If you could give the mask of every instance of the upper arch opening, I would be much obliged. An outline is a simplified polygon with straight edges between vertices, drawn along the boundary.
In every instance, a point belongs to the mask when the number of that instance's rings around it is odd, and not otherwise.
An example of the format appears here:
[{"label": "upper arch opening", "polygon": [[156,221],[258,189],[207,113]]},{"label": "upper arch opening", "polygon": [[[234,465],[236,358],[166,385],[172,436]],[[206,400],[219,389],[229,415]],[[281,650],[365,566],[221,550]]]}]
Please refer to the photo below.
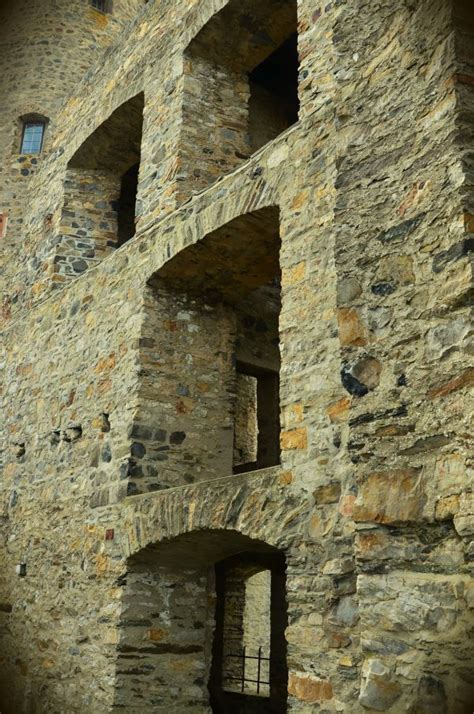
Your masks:
[{"label": "upper arch opening", "polygon": [[185,53],[185,64],[181,153],[183,198],[188,197],[190,192],[201,190],[248,158],[258,149],[275,138],[298,120],[299,109],[298,86],[299,61],[298,57],[297,0],[230,0],[221,11],[216,13],[190,42]]},{"label": "upper arch opening", "polygon": [[144,103],[144,94],[140,93],[120,106],[90,134],[69,160],[64,185],[64,201],[60,229],[60,240],[55,263],[56,271],[66,276],[82,274],[89,267],[135,236],[137,217],[136,211],[138,190]]},{"label": "upper arch opening", "polygon": [[280,464],[279,343],[280,285],[280,232],[279,207],[270,206],[237,217],[182,250],[163,265],[149,280],[146,294],[140,357],[144,368],[140,402],[130,433],[133,440],[128,487],[129,495],[276,466]]}]

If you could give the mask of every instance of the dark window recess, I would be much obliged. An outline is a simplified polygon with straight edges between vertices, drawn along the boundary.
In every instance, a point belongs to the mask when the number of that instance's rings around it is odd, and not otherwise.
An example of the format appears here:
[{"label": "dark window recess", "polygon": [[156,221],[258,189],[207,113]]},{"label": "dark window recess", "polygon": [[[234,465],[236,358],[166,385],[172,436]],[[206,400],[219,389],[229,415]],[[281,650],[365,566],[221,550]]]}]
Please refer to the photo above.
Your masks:
[{"label": "dark window recess", "polygon": [[279,388],[279,375],[276,371],[262,369],[249,365],[238,363],[236,369],[238,374],[251,376],[256,379],[256,388],[257,437],[256,462],[234,465],[234,473],[243,473],[254,470],[278,465],[280,461],[280,411]]},{"label": "dark window recess", "polygon": [[122,176],[120,194],[117,206],[118,236],[117,245],[121,246],[135,235],[135,212],[138,187],[139,163],[134,165]]},{"label": "dark window recess", "polygon": [[110,4],[108,0],[91,0],[91,6],[103,13],[110,12]]},{"label": "dark window recess", "polygon": [[[281,554],[243,553],[216,564],[216,626],[214,635],[212,664],[209,686],[213,714],[282,714],[287,711],[287,650],[285,631],[288,623],[287,616],[285,559]],[[256,575],[265,573],[269,576],[265,590],[253,595],[247,584]],[[262,648],[259,637],[266,641]],[[250,640],[253,646],[247,644]]]},{"label": "dark window recess", "polygon": [[36,154],[41,152],[43,144],[45,128],[45,122],[36,121],[24,122],[21,146],[21,154]]},{"label": "dark window recess", "polygon": [[299,61],[298,56],[298,36],[295,32],[277,49],[249,73],[250,94],[249,107],[249,124],[250,132],[256,146],[261,145],[273,139],[280,133],[298,121],[299,109],[298,84]]}]

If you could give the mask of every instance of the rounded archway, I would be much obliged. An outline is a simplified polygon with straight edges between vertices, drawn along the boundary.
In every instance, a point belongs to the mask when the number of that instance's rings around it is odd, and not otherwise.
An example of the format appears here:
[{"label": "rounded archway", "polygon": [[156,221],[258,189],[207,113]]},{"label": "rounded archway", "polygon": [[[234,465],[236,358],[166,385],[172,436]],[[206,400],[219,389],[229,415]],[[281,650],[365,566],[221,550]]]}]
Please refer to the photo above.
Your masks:
[{"label": "rounded archway", "polygon": [[[124,593],[117,657],[115,709],[130,712],[153,712],[184,711],[240,714],[244,712],[286,712],[287,676],[285,630],[287,625],[285,583],[285,555],[275,547],[232,530],[203,530],[188,533],[144,548],[129,558]],[[249,632],[258,617],[262,621],[262,633]],[[253,577],[262,574],[258,581]]]}]

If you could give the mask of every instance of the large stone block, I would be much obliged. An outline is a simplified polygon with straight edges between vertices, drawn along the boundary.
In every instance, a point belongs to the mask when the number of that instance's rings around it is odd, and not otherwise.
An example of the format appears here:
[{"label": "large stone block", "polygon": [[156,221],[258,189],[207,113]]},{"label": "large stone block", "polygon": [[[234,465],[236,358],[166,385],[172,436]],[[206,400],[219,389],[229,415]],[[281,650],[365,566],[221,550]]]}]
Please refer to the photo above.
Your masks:
[{"label": "large stone block", "polygon": [[396,470],[370,474],[359,489],[358,498],[354,506],[354,520],[360,522],[372,522],[386,524],[394,524],[406,522],[416,522],[422,518],[426,501],[425,488],[423,478],[418,469],[398,469]]}]

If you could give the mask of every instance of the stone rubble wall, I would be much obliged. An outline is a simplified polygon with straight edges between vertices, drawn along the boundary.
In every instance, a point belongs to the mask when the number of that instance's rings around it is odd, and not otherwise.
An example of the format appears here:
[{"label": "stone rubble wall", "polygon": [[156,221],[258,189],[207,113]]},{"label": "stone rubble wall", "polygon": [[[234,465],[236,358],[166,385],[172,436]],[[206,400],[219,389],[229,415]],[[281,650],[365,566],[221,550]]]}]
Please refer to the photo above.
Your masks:
[{"label": "stone rubble wall", "polygon": [[[261,657],[268,658],[271,652],[270,643],[270,614],[271,592],[271,574],[269,570],[264,570],[247,579],[245,586],[244,633],[243,642],[248,654],[256,657],[261,647]],[[248,678],[256,680],[259,674],[258,669],[258,664],[255,660],[251,660],[247,663],[246,674]],[[270,677],[270,668],[268,662],[262,661],[260,665],[260,679],[268,682]],[[266,695],[269,691],[269,686],[264,684],[260,688],[260,693]],[[254,683],[249,683],[248,688],[251,692],[256,692],[258,686]]]},{"label": "stone rubble wall", "polygon": [[[71,109],[59,120],[61,109],[67,96],[74,92],[84,76],[130,24],[142,8],[143,0],[114,0],[114,13],[105,15],[95,10],[87,0],[71,0],[67,2],[56,0],[5,0],[0,9],[0,75],[2,79],[2,100],[0,108],[0,212],[8,215],[7,231],[1,242],[0,261],[2,319],[8,320],[26,286],[19,269],[22,262],[28,259],[28,252],[17,248],[28,243],[28,236],[24,224],[24,209],[34,194],[42,201],[37,189],[31,188],[34,176],[53,150],[54,138],[60,124],[65,118],[71,129],[77,128],[77,118]],[[39,115],[48,119],[42,153],[38,155],[21,155],[22,116]],[[48,229],[50,221],[48,211],[41,211],[41,231]]]},{"label": "stone rubble wall", "polygon": [[[281,548],[287,559],[289,712],[392,712],[468,714],[472,711],[472,576],[474,513],[469,472],[469,388],[473,383],[467,301],[472,279],[468,253],[472,240],[472,10],[468,3],[433,0],[376,4],[363,0],[316,7],[310,0],[299,0],[301,122],[209,188],[179,206],[179,164],[185,47],[225,1],[201,1],[182,5],[150,2],[106,59],[89,72],[58,113],[47,156],[29,184],[22,229],[6,287],[11,297],[2,344],[0,522],[0,697],[2,712],[102,713],[125,701],[125,712],[161,710],[142,697],[148,680],[145,667],[133,685],[123,675],[123,620],[160,606],[161,593],[131,602],[136,590],[156,582],[159,553],[136,580],[132,560],[150,546],[209,529]],[[150,324],[150,278],[172,257],[240,215],[269,206],[280,206],[282,290],[280,315],[282,466],[245,476],[215,467],[212,480],[186,484],[182,469],[158,492],[126,496],[133,479],[134,424],[181,433],[180,420],[155,424],[156,393],[148,405],[146,361],[150,328],[161,331],[157,351],[168,346],[160,328],[166,316],[156,311]],[[52,292],[54,242],[61,215],[67,163],[84,141],[119,105],[146,90],[136,238],[83,274]],[[209,647],[210,636],[190,621],[212,621],[203,600],[208,569],[186,582],[176,561],[171,578],[183,595],[178,610],[186,620],[181,643]],[[196,686],[187,668],[164,654],[162,668],[175,667],[174,708],[185,690],[198,711],[207,711],[205,658],[188,658],[205,679]],[[156,653],[154,625],[131,632]],[[176,359],[167,378],[172,389],[182,384],[182,363]],[[215,360],[213,328],[207,328],[209,362]],[[16,576],[15,567],[25,561],[26,576]]]}]

